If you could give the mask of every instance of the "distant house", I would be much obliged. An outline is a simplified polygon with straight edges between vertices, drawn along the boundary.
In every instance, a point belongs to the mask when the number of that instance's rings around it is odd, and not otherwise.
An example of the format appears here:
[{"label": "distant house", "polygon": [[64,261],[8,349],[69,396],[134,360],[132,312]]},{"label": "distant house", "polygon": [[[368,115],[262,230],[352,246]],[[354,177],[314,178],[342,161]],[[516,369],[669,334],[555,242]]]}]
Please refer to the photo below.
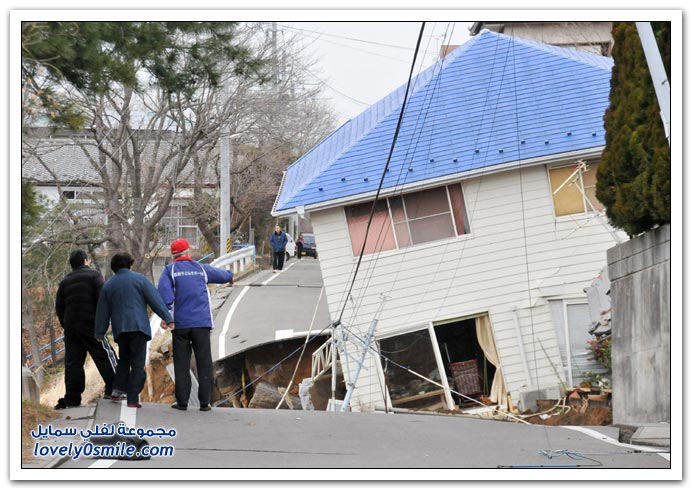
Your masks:
[{"label": "distant house", "polygon": [[551,21],[513,22],[474,22],[469,29],[471,34],[475,35],[484,29],[526,39],[533,40],[557,46],[606,56],[610,55],[614,41],[612,37],[612,22],[583,22]]},{"label": "distant house", "polygon": [[[374,316],[378,318],[375,336],[380,355],[368,354],[350,405],[355,410],[371,410],[385,403],[411,408],[440,403],[449,408],[466,401],[449,389],[477,398],[481,394],[503,404],[508,393],[513,403],[528,406],[531,399],[557,396],[561,387],[577,385],[584,372],[596,368],[585,352],[591,324],[585,290],[606,264],[606,250],[624,238],[607,225],[594,190],[596,169],[604,146],[603,116],[608,104],[611,62],[609,58],[484,31],[415,77],[388,171],[384,171],[403,101],[404,85],[337,130],[287,169],[273,209],[274,216],[309,215],[314,226],[331,317],[341,319],[345,343],[340,355],[346,379],[353,375],[363,339]],[[381,178],[383,183],[366,240],[367,222]],[[364,254],[351,295],[347,295],[365,238]],[[442,388],[406,371],[402,366],[441,384]]]},{"label": "distant house", "polygon": [[[89,133],[82,134],[72,131],[53,130],[48,128],[29,128],[23,136],[22,178],[32,182],[36,191],[50,202],[56,203],[63,199],[72,205],[73,210],[84,220],[91,220],[97,223],[106,223],[107,218],[95,203],[103,198],[99,165],[113,165],[110,160],[101,158],[95,141]],[[187,168],[179,177],[178,188],[165,216],[161,221],[157,242],[165,253],[154,263],[154,277],[158,277],[158,270],[162,268],[167,257],[167,245],[176,238],[185,237],[193,247],[201,247],[203,236],[188,210],[193,194],[193,176],[191,168]],[[154,143],[146,145],[141,158],[145,160],[144,165],[155,165],[156,160],[150,153],[154,151],[159,151],[159,158],[172,148],[172,144],[164,139],[160,139],[158,148],[154,150]],[[204,179],[204,187],[210,192],[216,194],[218,187],[218,178],[214,175],[213,166]]]}]

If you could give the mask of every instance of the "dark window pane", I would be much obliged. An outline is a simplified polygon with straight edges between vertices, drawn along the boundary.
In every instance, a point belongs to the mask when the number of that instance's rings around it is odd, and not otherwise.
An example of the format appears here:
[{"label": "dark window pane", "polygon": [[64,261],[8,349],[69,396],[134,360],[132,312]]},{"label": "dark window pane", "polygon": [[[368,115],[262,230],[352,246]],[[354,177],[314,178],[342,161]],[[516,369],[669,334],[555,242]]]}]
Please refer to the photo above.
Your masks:
[{"label": "dark window pane", "polygon": [[451,213],[409,221],[409,225],[411,232],[412,243],[415,244],[423,243],[455,236]]},{"label": "dark window pane", "polygon": [[440,188],[431,189],[410,194],[404,196],[406,211],[407,216],[409,220],[433,215],[448,212],[450,211],[449,204],[445,187],[438,187]]},{"label": "dark window pane", "polygon": [[448,187],[452,209],[456,226],[457,235],[462,235],[469,232],[461,185],[459,184],[449,185]]},{"label": "dark window pane", "polygon": [[[423,330],[386,339],[380,340],[380,349],[383,355],[395,362],[440,383],[440,378],[430,336],[427,330]],[[383,363],[385,378],[393,405],[410,408],[423,407],[440,401],[441,389],[440,387],[385,361]]]},{"label": "dark window pane", "polygon": [[394,223],[400,223],[406,221],[406,216],[404,212],[402,201],[401,197],[396,197],[394,198],[390,198],[389,201],[391,209],[392,218]]},{"label": "dark window pane", "polygon": [[406,247],[410,245],[410,238],[409,233],[408,226],[406,222],[400,223],[394,225],[395,230],[399,248]]}]

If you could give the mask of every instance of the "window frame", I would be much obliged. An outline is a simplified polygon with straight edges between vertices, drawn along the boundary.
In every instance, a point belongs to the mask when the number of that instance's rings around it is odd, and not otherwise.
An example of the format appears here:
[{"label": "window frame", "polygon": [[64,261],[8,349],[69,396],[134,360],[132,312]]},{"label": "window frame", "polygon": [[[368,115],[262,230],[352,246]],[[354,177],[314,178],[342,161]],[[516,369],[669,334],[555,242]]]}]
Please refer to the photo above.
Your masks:
[{"label": "window frame", "polygon": [[[597,213],[590,209],[585,197],[586,191],[584,183],[583,175],[579,173],[580,184],[583,192],[580,192],[581,196],[583,211],[571,214],[557,215],[555,201],[556,196],[553,192],[551,173],[552,170],[574,167],[574,162],[570,163],[563,163],[549,164],[545,166],[548,180],[548,185],[550,196],[551,205],[553,212],[553,216],[556,221],[568,221],[576,217],[588,218],[597,214]],[[597,167],[589,170],[595,172],[601,160],[594,162],[585,162],[591,167]],[[598,202],[605,209],[602,203]]]},{"label": "window frame", "polygon": [[[459,181],[435,187],[420,189],[404,194],[393,195],[379,198],[385,200],[387,205],[391,232],[394,238],[394,243],[395,247],[390,249],[375,251],[364,255],[364,259],[376,253],[378,254],[395,253],[399,251],[414,248],[422,248],[440,241],[466,239],[472,235],[470,219],[467,212],[468,208],[465,190],[464,192],[463,181]],[[407,195],[443,187],[445,191],[447,210],[448,211],[427,216],[410,219],[407,212],[405,198]],[[419,243],[413,243],[413,238],[409,222],[433,217],[446,215],[450,214],[453,235],[448,237]],[[401,205],[403,210],[410,243],[408,246],[400,246],[395,227],[396,224],[403,224],[403,221],[395,222],[390,199],[401,199]],[[468,232],[459,235],[452,205],[449,187],[454,185],[460,186],[461,193],[461,197],[464,207],[463,211],[465,220],[464,227]],[[347,209],[350,206],[355,206],[367,203],[372,203],[372,201],[364,201],[366,202],[347,205],[342,207],[342,213],[351,244],[353,243],[349,225]],[[359,255],[353,255],[354,259]]]}]

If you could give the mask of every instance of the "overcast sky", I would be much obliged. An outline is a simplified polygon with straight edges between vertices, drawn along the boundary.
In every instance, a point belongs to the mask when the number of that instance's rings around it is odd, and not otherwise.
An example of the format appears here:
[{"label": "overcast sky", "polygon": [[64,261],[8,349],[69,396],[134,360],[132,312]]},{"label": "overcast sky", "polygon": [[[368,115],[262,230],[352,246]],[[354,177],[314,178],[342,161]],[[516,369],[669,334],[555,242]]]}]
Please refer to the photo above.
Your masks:
[{"label": "overcast sky", "polygon": [[[317,61],[310,74],[312,81],[325,83],[325,95],[329,104],[333,107],[340,124],[357,115],[374,103],[407,81],[421,25],[421,22],[277,22],[279,39],[294,36],[303,44],[309,56]],[[468,28],[472,22],[427,22],[414,74],[431,65],[438,59],[441,44],[463,44],[470,36]]]}]

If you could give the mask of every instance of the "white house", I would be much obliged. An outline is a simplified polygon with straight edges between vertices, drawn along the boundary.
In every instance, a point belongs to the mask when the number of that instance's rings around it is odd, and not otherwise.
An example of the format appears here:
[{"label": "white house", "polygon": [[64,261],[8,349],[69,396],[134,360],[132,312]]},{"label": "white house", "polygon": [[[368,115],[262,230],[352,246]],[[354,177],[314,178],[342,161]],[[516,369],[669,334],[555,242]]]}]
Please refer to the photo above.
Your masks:
[{"label": "white house", "polygon": [[[603,115],[607,107],[612,59],[484,31],[414,78],[390,164],[385,170],[405,92],[406,84],[340,128],[287,169],[273,209],[274,216],[309,215],[312,221],[332,320],[342,319],[338,337],[345,340],[340,356],[346,379],[353,380],[361,344],[374,317],[378,319],[374,335],[380,355],[369,350],[350,403],[353,410],[371,410],[386,403],[399,407],[418,407],[440,401],[449,408],[481,394],[503,404],[508,392],[514,404],[529,406],[531,398],[555,397],[562,387],[577,385],[584,370],[595,370],[585,351],[590,319],[585,291],[606,263],[606,250],[624,238],[608,226],[594,192],[596,170],[604,145]],[[382,184],[369,231],[366,226],[381,179]],[[365,236],[364,253],[350,295],[350,289]]]},{"label": "white house", "polygon": [[[92,134],[46,128],[32,128],[23,133],[22,178],[32,182],[36,191],[52,205],[63,201],[71,205],[72,210],[83,220],[106,224],[107,218],[99,202],[103,200],[103,187],[100,169],[105,166],[108,170],[114,164],[108,159],[102,159]],[[178,186],[165,216],[161,219],[158,241],[164,252],[154,263],[154,278],[158,276],[168,257],[167,245],[179,237],[186,238],[193,247],[200,247],[203,243],[203,237],[189,208],[193,195],[193,176],[192,165],[188,165],[178,178]],[[162,155],[171,154],[176,146],[160,136],[158,146],[153,139],[145,144],[141,157],[147,169],[158,167],[156,163],[166,159]],[[218,187],[218,179],[214,173],[214,166],[210,164],[203,183],[205,191],[216,194]],[[154,151],[159,151],[158,156],[154,155]],[[167,181],[162,177],[161,182]]]}]

